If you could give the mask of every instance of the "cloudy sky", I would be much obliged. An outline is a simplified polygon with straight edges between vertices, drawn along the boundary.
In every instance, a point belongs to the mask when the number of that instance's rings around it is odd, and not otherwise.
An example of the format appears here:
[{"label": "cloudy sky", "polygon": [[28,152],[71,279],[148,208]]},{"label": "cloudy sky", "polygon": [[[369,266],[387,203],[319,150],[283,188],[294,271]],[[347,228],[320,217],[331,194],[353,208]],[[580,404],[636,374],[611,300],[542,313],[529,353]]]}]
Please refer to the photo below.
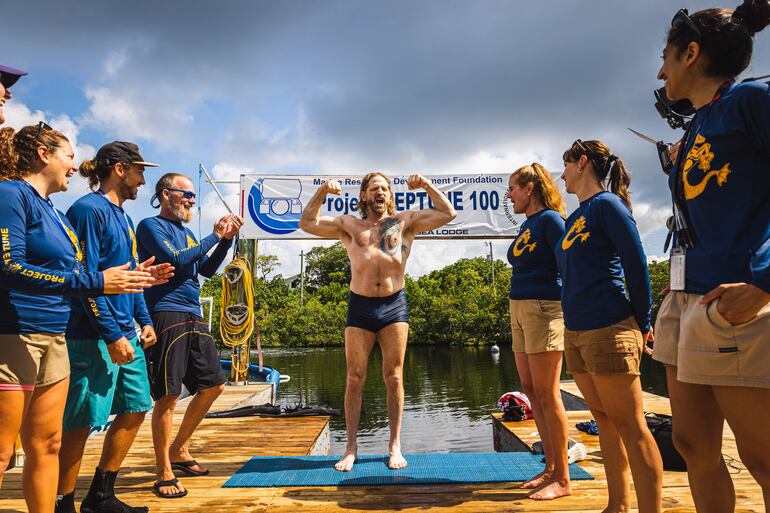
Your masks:
[{"label": "cloudy sky", "polygon": [[[219,179],[237,179],[241,173],[363,174],[374,169],[394,174],[508,172],[535,160],[560,173],[562,152],[576,138],[605,140],[632,171],[634,209],[648,256],[661,256],[664,236],[662,225],[669,212],[667,188],[653,147],[628,133],[627,126],[668,142],[682,134],[671,130],[653,109],[653,96],[667,24],[678,7],[687,7],[692,12],[714,4],[691,1],[542,0],[538,2],[492,1],[177,1],[0,1],[2,17],[2,63],[30,71],[13,89],[14,98],[6,107],[7,124],[16,127],[44,120],[76,141],[77,159],[90,158],[102,143],[121,138],[139,143],[145,158],[162,164],[161,171],[180,171],[197,179],[197,163],[203,163]],[[486,254],[483,240],[457,243],[421,241],[406,270],[416,276],[460,258]],[[280,256],[284,276],[299,272],[299,252],[315,242],[262,242],[260,252]],[[200,218],[204,237],[225,210],[209,186],[203,183]],[[770,73],[770,30],[756,36],[754,60],[745,77]],[[148,205],[157,172],[148,171],[148,185],[127,209],[136,222],[155,213]],[[83,179],[73,178],[70,191],[53,197],[62,211],[87,190]],[[223,186],[230,203],[237,206],[237,186]],[[494,252],[502,258],[508,243],[497,240]],[[198,233],[197,218],[190,226]]]}]

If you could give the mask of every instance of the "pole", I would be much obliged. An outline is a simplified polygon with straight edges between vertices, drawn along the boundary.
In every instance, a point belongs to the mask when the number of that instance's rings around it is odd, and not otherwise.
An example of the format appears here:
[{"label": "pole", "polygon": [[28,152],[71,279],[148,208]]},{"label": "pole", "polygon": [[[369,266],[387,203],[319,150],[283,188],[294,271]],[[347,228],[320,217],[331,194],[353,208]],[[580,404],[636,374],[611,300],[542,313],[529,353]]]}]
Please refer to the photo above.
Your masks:
[{"label": "pole", "polygon": [[301,259],[300,272],[300,298],[301,308],[304,304],[304,250],[302,250],[300,254]]},{"label": "pole", "polygon": [[230,214],[233,214],[233,212],[227,203],[209,174],[203,165],[199,163],[199,172],[201,171],[205,174],[207,178],[207,182],[210,183],[215,192]]},{"label": "pole", "polygon": [[493,244],[490,240],[485,243],[489,246],[489,253],[488,258],[491,264],[491,271],[492,285],[494,289],[495,287],[495,264],[493,254]]}]

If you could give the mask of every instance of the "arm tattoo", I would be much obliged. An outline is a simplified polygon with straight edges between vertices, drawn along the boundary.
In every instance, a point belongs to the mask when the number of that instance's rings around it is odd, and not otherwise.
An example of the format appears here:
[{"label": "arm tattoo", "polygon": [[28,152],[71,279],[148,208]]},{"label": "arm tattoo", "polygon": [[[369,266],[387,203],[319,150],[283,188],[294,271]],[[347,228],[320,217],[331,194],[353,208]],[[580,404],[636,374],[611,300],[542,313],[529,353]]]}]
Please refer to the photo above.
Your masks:
[{"label": "arm tattoo", "polygon": [[402,221],[396,218],[388,218],[383,221],[380,227],[378,235],[380,240],[380,248],[383,253],[392,256],[402,251],[401,236]]}]

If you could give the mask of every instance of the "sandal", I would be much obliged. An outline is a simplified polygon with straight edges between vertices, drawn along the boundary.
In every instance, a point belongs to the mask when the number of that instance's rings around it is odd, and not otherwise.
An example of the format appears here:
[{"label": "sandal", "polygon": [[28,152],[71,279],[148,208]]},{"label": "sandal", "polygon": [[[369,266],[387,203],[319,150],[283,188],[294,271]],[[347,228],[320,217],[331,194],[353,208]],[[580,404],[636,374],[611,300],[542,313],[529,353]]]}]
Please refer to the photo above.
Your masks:
[{"label": "sandal", "polygon": [[192,469],[195,466],[199,466],[196,460],[188,460],[190,461],[176,462],[171,462],[172,471],[173,470],[179,471],[185,474],[196,477],[205,476],[209,474],[209,470],[205,469],[201,471]]},{"label": "sandal", "polygon": [[161,481],[154,483],[153,488],[157,496],[161,498],[168,498],[168,499],[185,497],[188,493],[188,490],[184,490],[179,492],[167,494],[162,493],[160,490],[161,487],[179,487],[179,482],[177,478],[174,478],[169,480]]}]

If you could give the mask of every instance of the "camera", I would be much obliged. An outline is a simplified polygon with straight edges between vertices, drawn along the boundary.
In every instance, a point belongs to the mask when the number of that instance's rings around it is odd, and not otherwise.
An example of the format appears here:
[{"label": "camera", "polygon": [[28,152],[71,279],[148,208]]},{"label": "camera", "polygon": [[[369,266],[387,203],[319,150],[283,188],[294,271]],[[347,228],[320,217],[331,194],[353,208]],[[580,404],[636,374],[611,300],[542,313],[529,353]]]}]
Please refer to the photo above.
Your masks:
[{"label": "camera", "polygon": [[682,99],[674,101],[669,100],[664,86],[654,91],[655,103],[655,107],[662,118],[666,119],[672,129],[682,128],[686,128],[691,118],[695,113],[695,109],[691,102],[687,99]]}]

